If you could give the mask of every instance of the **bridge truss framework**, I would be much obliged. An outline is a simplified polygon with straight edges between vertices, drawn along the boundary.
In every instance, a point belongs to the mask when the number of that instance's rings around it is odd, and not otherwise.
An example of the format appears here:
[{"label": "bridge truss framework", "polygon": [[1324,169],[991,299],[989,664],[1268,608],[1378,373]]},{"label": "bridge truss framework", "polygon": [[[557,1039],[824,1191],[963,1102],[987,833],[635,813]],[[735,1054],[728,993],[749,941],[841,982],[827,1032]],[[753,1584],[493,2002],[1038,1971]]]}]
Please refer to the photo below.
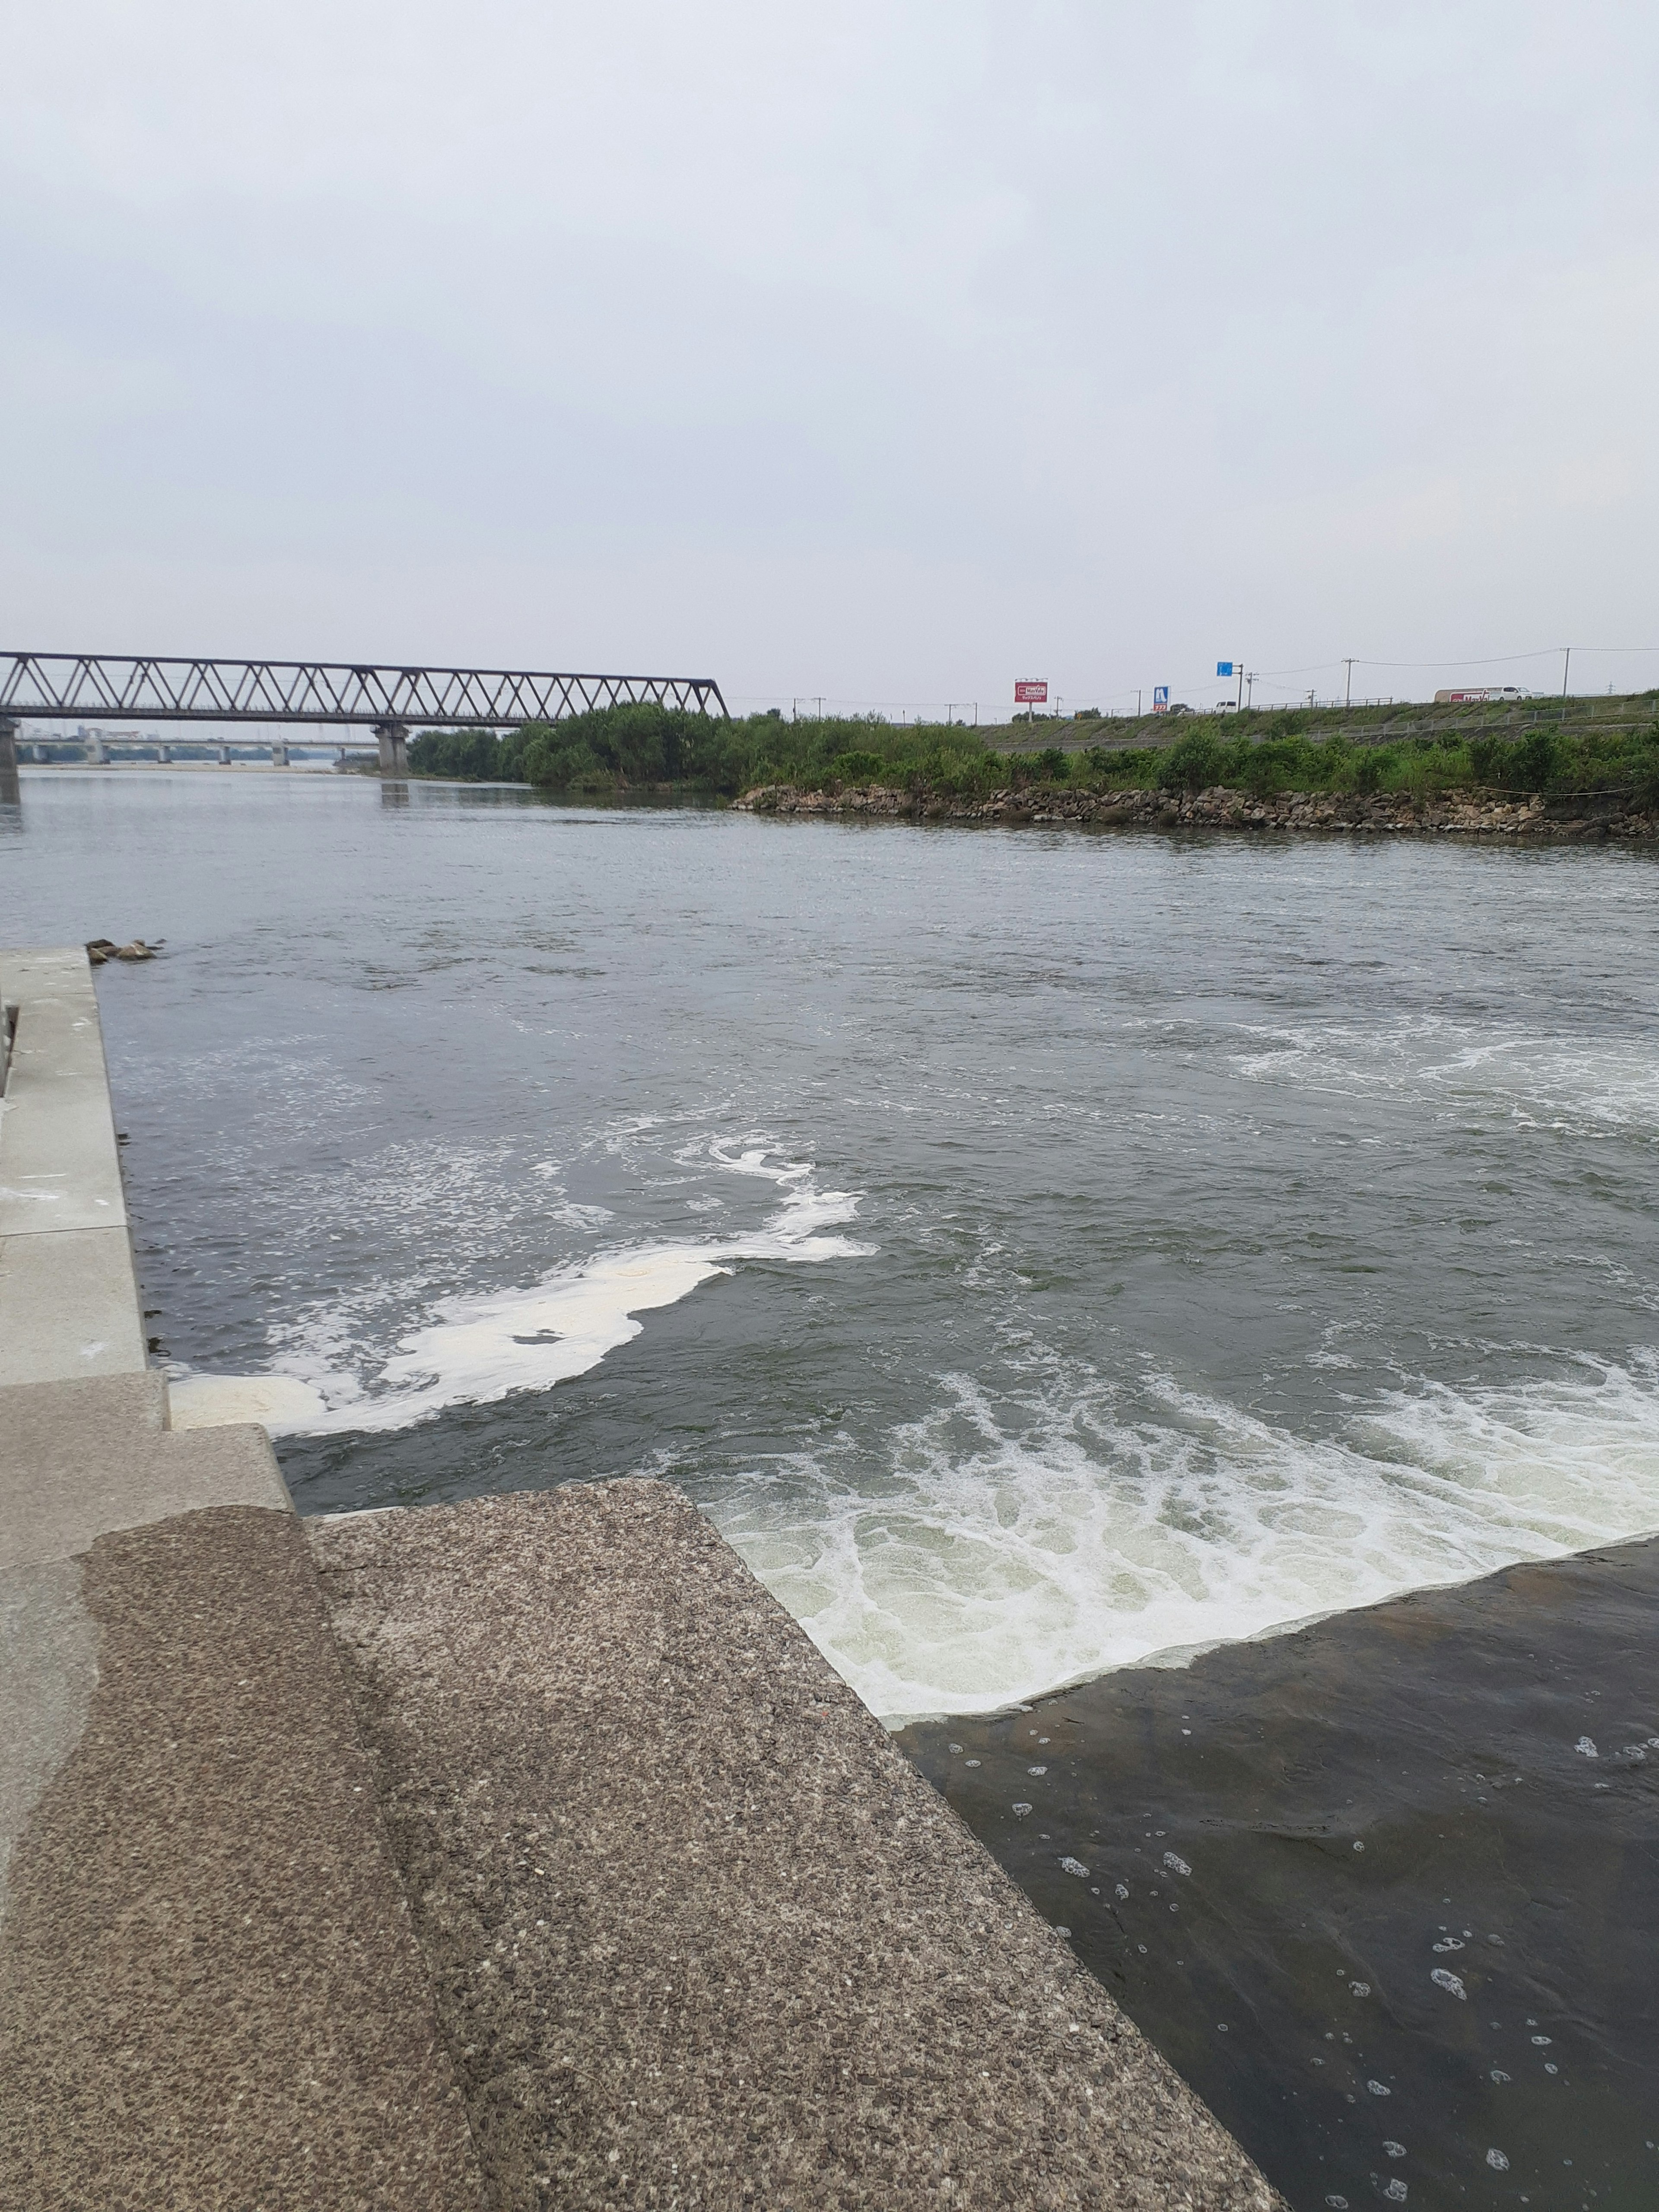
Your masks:
[{"label": "bridge truss framework", "polygon": [[658,677],[339,664],[276,660],[13,653],[0,653],[0,722],[109,714],[153,720],[367,726],[380,731],[405,732],[412,726],[501,729],[532,720],[552,722],[597,708],[644,702],[726,715],[720,684],[711,677]]}]

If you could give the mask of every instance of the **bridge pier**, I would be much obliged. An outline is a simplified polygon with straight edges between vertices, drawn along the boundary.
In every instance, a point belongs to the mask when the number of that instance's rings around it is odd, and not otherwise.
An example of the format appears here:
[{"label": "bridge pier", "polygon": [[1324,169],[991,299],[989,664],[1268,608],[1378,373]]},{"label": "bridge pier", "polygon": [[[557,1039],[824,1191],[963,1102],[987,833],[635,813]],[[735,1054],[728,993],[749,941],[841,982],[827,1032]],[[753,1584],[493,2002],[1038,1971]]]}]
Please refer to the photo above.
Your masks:
[{"label": "bridge pier", "polygon": [[228,743],[221,743],[218,748],[217,759],[220,765],[232,765],[232,757],[230,747]]},{"label": "bridge pier", "polygon": [[286,769],[290,765],[288,743],[282,741],[273,741],[270,749],[271,767]]},{"label": "bridge pier", "polygon": [[17,720],[9,717],[0,717],[0,805],[15,805],[21,803],[16,747]]},{"label": "bridge pier", "polygon": [[382,776],[405,779],[409,773],[407,749],[407,725],[400,721],[387,719],[374,725],[379,745],[379,768]]},{"label": "bridge pier", "polygon": [[172,760],[172,749],[170,744],[161,741],[157,746],[157,764],[170,764]]}]

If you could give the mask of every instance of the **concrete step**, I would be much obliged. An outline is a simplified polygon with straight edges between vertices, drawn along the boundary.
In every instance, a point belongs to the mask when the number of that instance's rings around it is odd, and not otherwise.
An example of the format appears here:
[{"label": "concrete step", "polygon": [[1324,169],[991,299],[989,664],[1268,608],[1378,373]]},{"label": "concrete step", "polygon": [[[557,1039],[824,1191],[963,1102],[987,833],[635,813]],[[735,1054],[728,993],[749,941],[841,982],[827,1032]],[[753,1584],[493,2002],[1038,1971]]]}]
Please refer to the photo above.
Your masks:
[{"label": "concrete step", "polygon": [[878,2208],[1036,2205],[1129,2212],[1261,2212],[1278,2201],[1252,2164],[951,1814],[772,1597],[685,1498],[661,1483],[623,1480],[307,1524],[330,1610],[492,2207]]},{"label": "concrete step", "polygon": [[0,1390],[0,2198],[10,2212],[79,2208],[372,2208],[383,2212],[477,2212],[477,2165],[303,1534],[261,1430],[165,1431],[161,1378],[141,1376]]}]

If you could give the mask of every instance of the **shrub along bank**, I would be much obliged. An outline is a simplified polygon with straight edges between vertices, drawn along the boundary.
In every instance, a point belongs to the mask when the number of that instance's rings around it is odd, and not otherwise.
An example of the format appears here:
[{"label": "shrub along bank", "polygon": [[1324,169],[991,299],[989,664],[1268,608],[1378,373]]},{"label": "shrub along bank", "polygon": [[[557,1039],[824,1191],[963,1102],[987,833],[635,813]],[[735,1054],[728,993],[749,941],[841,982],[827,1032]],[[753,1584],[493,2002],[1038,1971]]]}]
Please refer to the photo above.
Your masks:
[{"label": "shrub along bank", "polygon": [[1158,748],[1104,746],[1009,754],[987,747],[980,732],[959,725],[900,725],[849,719],[787,721],[773,714],[726,720],[644,703],[598,710],[552,725],[528,724],[499,739],[488,732],[426,731],[409,748],[415,775],[529,782],[549,791],[589,796],[654,791],[731,798],[759,787],[784,785],[818,793],[873,787],[962,798],[1023,788],[1192,793],[1222,787],[1263,798],[1291,792],[1437,797],[1452,790],[1559,795],[1600,791],[1629,792],[1644,806],[1659,802],[1659,699],[1638,702],[1650,719],[1625,728],[1570,722],[1507,734],[1475,728],[1356,744],[1342,729],[1310,733],[1305,712],[1194,720],[1174,744]]}]

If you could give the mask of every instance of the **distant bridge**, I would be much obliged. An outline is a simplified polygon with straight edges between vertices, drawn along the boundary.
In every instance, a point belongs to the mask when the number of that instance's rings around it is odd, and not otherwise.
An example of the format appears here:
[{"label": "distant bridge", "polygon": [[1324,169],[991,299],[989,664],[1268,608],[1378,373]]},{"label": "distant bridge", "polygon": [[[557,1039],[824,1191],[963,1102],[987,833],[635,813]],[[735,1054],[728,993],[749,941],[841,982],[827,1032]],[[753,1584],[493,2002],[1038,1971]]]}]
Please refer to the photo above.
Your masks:
[{"label": "distant bridge", "polygon": [[15,737],[24,720],[60,720],[90,714],[139,717],[149,721],[363,726],[376,732],[383,773],[407,774],[407,734],[411,725],[501,730],[533,720],[552,722],[597,708],[645,702],[726,714],[720,687],[713,678],[656,677],[190,658],[0,653],[0,775],[15,769]]}]

